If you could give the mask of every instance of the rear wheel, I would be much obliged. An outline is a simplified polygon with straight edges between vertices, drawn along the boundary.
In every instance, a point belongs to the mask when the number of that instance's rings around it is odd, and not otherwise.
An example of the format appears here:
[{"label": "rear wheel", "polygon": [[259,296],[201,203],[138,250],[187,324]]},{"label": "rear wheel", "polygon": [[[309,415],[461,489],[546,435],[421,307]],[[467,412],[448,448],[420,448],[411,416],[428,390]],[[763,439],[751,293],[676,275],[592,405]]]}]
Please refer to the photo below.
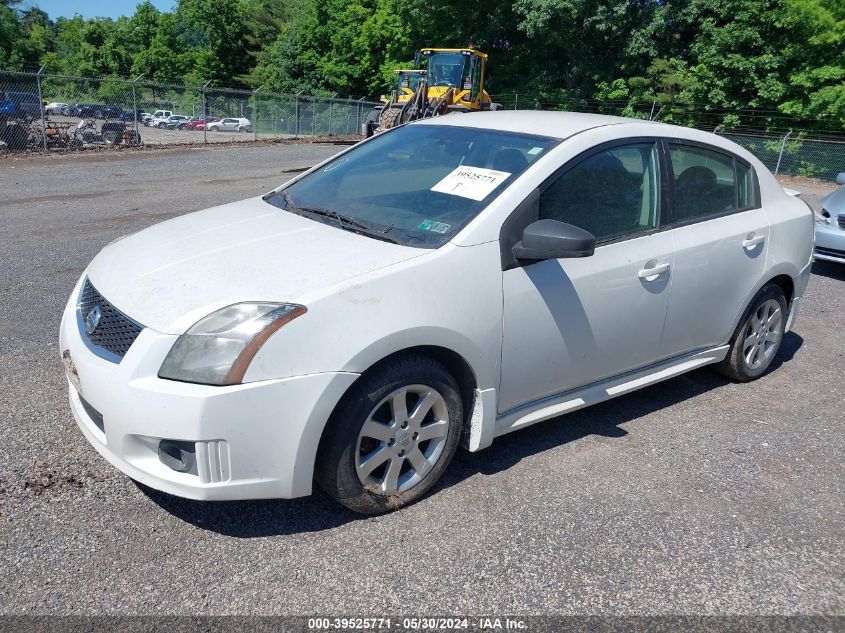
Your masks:
[{"label": "rear wheel", "polygon": [[111,146],[118,144],[120,142],[121,136],[117,131],[113,130],[108,130],[102,133],[102,139],[105,144]]},{"label": "rear wheel", "polygon": [[784,334],[788,307],[783,290],[775,284],[766,284],[754,298],[732,337],[727,357],[713,368],[720,373],[734,380],[745,382],[756,379],[763,375],[770,366],[781,346]]},{"label": "rear wheel", "polygon": [[372,514],[397,509],[416,501],[439,479],[453,457],[459,442],[463,416],[463,407],[457,382],[441,364],[425,356],[410,356],[394,360],[361,377],[341,402],[325,429],[318,453],[315,477],[320,486],[343,505],[357,512]]}]

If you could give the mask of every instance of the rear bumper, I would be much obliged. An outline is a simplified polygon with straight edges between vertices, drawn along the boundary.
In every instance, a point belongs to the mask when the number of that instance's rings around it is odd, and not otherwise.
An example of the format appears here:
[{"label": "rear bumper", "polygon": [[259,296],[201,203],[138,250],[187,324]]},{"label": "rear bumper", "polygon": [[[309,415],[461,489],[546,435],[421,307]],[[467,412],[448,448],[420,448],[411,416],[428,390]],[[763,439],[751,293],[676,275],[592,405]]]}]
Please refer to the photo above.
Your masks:
[{"label": "rear bumper", "polygon": [[808,285],[812,270],[812,258],[803,269],[799,273],[794,282],[795,283],[792,300],[790,304],[784,331],[787,332],[792,329],[797,318],[800,307],[801,299]]},{"label": "rear bumper", "polygon": [[[310,494],[316,451],[325,423],[338,400],[358,375],[342,372],[317,374],[224,387],[205,386],[160,379],[157,375],[161,362],[177,337],[144,329],[118,364],[95,355],[84,344],[75,319],[75,305],[70,301],[61,325],[60,345],[69,380],[69,396],[72,413],[83,435],[106,460],[129,476],[153,488],[179,496],[194,499],[223,500],[263,498],[290,498]],[[182,442],[193,451],[193,467],[190,472],[178,472],[159,455],[162,440]]]}]

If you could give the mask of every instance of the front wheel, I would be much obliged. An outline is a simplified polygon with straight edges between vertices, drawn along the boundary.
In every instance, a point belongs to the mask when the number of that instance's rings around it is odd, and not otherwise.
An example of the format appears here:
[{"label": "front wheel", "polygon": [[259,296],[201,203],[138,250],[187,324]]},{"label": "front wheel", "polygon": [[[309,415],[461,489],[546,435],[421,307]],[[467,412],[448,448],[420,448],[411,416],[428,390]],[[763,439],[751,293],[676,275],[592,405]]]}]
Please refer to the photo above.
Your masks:
[{"label": "front wheel", "polygon": [[731,339],[729,351],[725,359],[714,367],[720,373],[734,380],[745,382],[757,379],[766,372],[780,349],[784,337],[788,306],[783,290],[775,284],[766,284],[754,298]]},{"label": "front wheel", "polygon": [[319,447],[315,475],[317,482],[328,494],[353,511],[372,514],[398,509],[419,499],[440,478],[454,455],[460,439],[463,416],[463,406],[457,381],[439,362],[424,356],[409,356],[390,361],[360,378],[339,404],[325,430]]}]

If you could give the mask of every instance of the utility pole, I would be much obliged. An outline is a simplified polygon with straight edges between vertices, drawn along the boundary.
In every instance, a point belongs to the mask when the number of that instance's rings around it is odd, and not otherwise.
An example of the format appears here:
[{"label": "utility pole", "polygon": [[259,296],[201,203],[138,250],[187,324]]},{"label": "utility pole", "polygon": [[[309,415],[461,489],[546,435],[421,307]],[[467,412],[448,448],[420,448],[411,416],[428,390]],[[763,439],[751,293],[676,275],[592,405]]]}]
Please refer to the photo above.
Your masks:
[{"label": "utility pole", "polygon": [[42,135],[42,145],[45,152],[47,151],[46,121],[43,101],[41,81],[42,74],[47,64],[43,64],[36,75],[38,94],[38,101],[41,115]]},{"label": "utility pole", "polygon": [[206,89],[212,81],[210,80],[203,85],[201,90],[202,94],[202,115],[204,123],[203,126],[203,136],[204,144],[207,144],[207,128],[208,122],[206,96]]},{"label": "utility pole", "polygon": [[261,86],[253,91],[253,116],[254,120],[253,124],[254,140],[257,141],[258,139],[258,96],[259,91],[263,89],[264,85]]},{"label": "utility pole", "polygon": [[792,133],[791,128],[784,137],[782,143],[777,163],[774,174],[778,175],[787,140]]},{"label": "utility pole", "polygon": [[328,135],[331,136],[333,135],[333,106],[334,100],[338,93],[334,93],[330,98],[330,104],[329,131]]},{"label": "utility pole", "polygon": [[295,126],[295,138],[299,138],[300,130],[300,115],[299,98],[303,91],[302,90],[296,94],[295,99],[295,115],[296,119]]},{"label": "utility pole", "polygon": [[145,76],[146,73],[143,73],[136,77],[132,81],[133,114],[135,134],[135,139],[140,139],[140,136],[138,132],[138,112],[137,105],[136,86],[136,82]]}]

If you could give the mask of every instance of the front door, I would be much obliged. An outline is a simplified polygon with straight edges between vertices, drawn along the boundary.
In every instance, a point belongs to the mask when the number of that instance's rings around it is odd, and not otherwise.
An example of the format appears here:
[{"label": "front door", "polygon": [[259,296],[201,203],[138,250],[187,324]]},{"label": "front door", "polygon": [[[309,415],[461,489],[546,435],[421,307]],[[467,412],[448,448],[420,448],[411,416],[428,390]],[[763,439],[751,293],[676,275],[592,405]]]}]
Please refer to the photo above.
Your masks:
[{"label": "front door", "polygon": [[539,217],[561,220],[589,230],[597,239],[597,248],[591,257],[542,261],[507,270],[503,274],[504,311],[502,365],[499,406],[501,412],[658,361],[671,288],[674,254],[671,232],[659,231],[661,191],[656,143],[647,141],[610,146],[590,152],[550,182],[540,195]]}]

